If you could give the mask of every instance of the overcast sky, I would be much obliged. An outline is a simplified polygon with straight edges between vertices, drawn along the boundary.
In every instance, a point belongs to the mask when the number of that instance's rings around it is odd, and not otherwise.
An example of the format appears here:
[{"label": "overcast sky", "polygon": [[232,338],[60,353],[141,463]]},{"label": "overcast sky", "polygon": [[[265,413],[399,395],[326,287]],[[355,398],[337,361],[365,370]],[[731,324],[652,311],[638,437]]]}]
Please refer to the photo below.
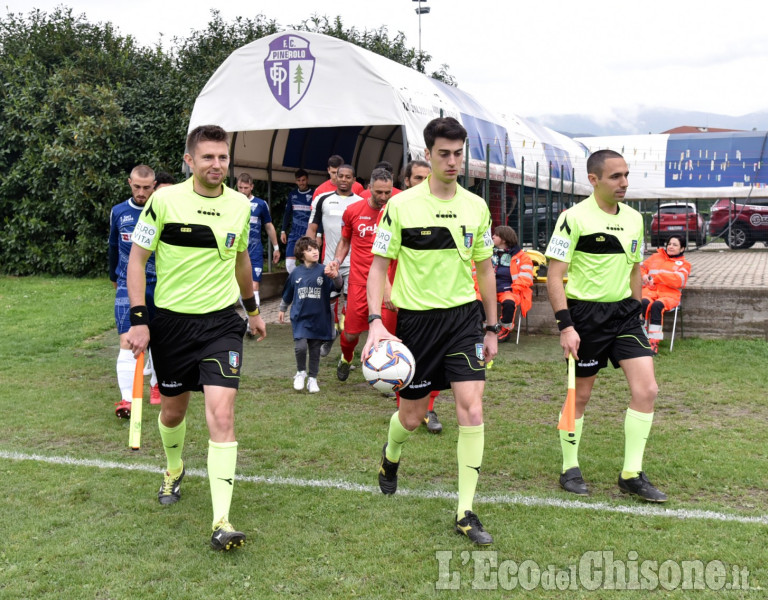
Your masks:
[{"label": "overcast sky", "polygon": [[[638,107],[670,108],[736,116],[768,109],[768,0],[713,1],[707,0],[646,0],[642,2],[543,0],[426,0],[432,12],[421,17],[421,48],[434,57],[428,68],[435,71],[444,62],[462,89],[493,109],[526,117],[548,114],[587,114],[601,120],[628,119]],[[34,7],[48,12],[61,3],[86,16],[91,23],[110,21],[124,34],[130,34],[149,46],[163,39],[166,47],[174,36],[186,37],[191,31],[207,27],[212,3],[195,0],[2,0],[2,16],[9,12],[26,13]],[[413,0],[277,0],[231,0],[218,6],[225,21],[262,14],[286,27],[313,15],[341,16],[344,27],[375,29],[385,24],[392,35],[401,30],[412,47],[419,46],[419,21]]]}]

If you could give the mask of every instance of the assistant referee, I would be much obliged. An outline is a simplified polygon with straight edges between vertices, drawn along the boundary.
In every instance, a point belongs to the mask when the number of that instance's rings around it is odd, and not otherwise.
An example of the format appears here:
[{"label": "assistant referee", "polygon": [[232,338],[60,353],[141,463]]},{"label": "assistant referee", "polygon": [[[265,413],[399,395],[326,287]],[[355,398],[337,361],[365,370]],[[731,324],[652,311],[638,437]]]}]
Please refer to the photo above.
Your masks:
[{"label": "assistant referee", "polygon": [[[563,460],[560,484],[566,491],[580,495],[589,494],[578,463],[578,450],[583,427],[585,409],[590,397],[597,374],[610,360],[614,368],[622,367],[632,395],[625,419],[625,451],[623,468],[618,478],[618,486],[622,492],[632,494],[650,502],[665,502],[668,497],[650,482],[642,467],[645,446],[651,428],[658,391],[649,341],[642,328],[641,313],[641,277],[642,245],[644,233],[642,215],[624,203],[629,173],[625,160],[618,152],[601,150],[592,154],[587,161],[588,178],[594,189],[593,194],[560,215],[546,251],[549,262],[547,289],[560,332],[560,343],[566,358],[571,354],[576,360],[576,424],[574,433],[559,431]],[[567,271],[567,285],[562,284]]]}]

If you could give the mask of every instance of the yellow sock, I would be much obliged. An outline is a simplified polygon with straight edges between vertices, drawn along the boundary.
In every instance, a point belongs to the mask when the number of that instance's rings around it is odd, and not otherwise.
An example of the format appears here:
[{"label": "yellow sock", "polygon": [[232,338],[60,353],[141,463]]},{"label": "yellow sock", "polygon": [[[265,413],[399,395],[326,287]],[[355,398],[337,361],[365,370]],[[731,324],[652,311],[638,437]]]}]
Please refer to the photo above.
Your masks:
[{"label": "yellow sock", "polygon": [[584,418],[583,416],[575,420],[575,429],[574,434],[563,430],[558,430],[561,446],[563,460],[562,469],[562,473],[571,468],[579,466],[578,459],[578,453],[581,435],[582,435]]},{"label": "yellow sock", "polygon": [[399,419],[399,411],[396,411],[391,418],[388,436],[388,442],[386,450],[386,456],[388,460],[395,463],[399,462],[403,444],[407,441],[412,432],[404,428]]},{"label": "yellow sock", "polygon": [[167,461],[167,471],[172,475],[177,475],[182,472],[183,465],[181,457],[184,445],[186,430],[186,422],[185,418],[177,427],[170,428],[162,424],[158,415],[158,425]]},{"label": "yellow sock", "polygon": [[625,452],[624,463],[621,477],[627,479],[637,477],[642,469],[642,464],[646,442],[649,435],[653,420],[653,413],[643,413],[627,408],[625,420]]},{"label": "yellow sock", "polygon": [[457,449],[458,473],[458,496],[457,519],[463,519],[466,511],[471,510],[482,463],[484,447],[484,423],[476,426],[459,426]]},{"label": "yellow sock", "polygon": [[208,461],[208,476],[210,485],[213,511],[213,527],[217,525],[222,518],[227,521],[233,492],[237,457],[237,442],[216,443],[209,440]]}]

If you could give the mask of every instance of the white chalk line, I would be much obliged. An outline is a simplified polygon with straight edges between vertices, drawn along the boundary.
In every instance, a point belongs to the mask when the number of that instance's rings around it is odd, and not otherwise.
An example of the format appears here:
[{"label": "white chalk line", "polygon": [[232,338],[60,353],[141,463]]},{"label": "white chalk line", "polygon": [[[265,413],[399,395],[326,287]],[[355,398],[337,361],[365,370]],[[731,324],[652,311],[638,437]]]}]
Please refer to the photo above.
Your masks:
[{"label": "white chalk line", "polygon": [[[726,522],[768,525],[768,515],[750,516],[706,510],[688,509],[673,509],[650,505],[617,505],[600,502],[590,502],[553,498],[502,494],[486,496],[479,495],[474,499],[478,503],[505,505],[519,505],[531,507],[559,508],[573,510],[585,510],[641,516],[674,518],[684,520],[712,520]],[[51,456],[5,451],[0,450],[0,459],[19,461],[34,461],[42,463],[106,469],[117,469],[158,474],[162,473],[162,468],[148,465],[89,459],[81,459],[63,456]],[[289,477],[273,477],[253,475],[237,475],[237,481],[273,485],[283,485],[308,488],[330,489],[363,493],[381,494],[378,486],[368,486],[340,480],[324,479],[305,479]],[[457,494],[453,492],[417,490],[398,488],[397,495],[428,499],[440,499],[457,500]],[[207,471],[200,469],[186,469],[186,476],[207,478]]]}]

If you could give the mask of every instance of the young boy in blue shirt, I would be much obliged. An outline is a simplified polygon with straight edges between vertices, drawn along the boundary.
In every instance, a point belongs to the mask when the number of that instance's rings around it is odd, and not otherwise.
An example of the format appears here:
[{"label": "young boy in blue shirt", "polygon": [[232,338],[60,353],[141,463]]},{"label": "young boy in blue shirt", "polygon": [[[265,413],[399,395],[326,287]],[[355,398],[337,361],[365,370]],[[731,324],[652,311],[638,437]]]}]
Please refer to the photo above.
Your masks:
[{"label": "young boy in blue shirt", "polygon": [[[323,342],[333,339],[334,327],[334,319],[330,302],[331,292],[340,290],[343,284],[343,278],[339,275],[334,279],[325,273],[325,266],[319,263],[319,247],[315,240],[308,237],[302,237],[296,243],[294,252],[297,264],[286,282],[278,315],[278,321],[284,324],[286,309],[291,305],[290,319],[292,325],[297,365],[297,372],[294,378],[294,390],[301,391],[307,378],[307,390],[312,394],[320,391],[317,380],[320,358],[320,348]],[[310,360],[307,367],[307,354]]]}]

